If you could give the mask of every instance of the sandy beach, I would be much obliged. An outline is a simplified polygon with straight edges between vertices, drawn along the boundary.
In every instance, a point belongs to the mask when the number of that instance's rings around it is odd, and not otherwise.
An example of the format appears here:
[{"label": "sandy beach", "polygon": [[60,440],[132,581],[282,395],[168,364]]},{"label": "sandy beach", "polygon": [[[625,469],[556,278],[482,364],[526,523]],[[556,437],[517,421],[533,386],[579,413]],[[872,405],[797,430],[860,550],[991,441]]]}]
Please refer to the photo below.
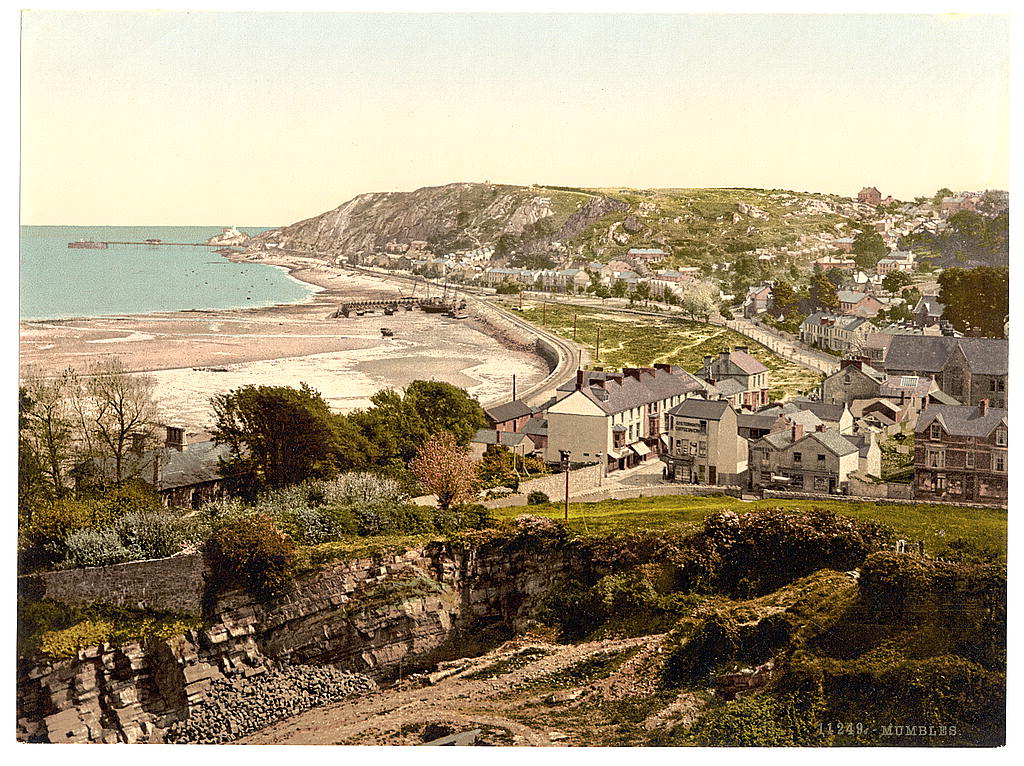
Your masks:
[{"label": "sandy beach", "polygon": [[[23,321],[20,326],[21,374],[53,375],[70,366],[82,372],[98,359],[118,355],[130,371],[149,374],[156,380],[156,395],[164,421],[200,430],[210,426],[209,397],[244,384],[291,385],[306,382],[321,392],[335,410],[344,411],[366,406],[370,395],[384,387],[402,387],[417,379],[442,380],[464,388],[485,404],[509,396],[513,373],[521,390],[547,375],[546,365],[535,354],[507,347],[484,332],[483,324],[414,311],[334,319],[329,316],[346,300],[400,298],[398,283],[337,268],[313,258],[275,256],[257,261],[283,267],[295,278],[317,287],[319,291],[300,303],[250,309],[178,312],[44,321]],[[382,338],[380,327],[394,329],[394,338]]]}]

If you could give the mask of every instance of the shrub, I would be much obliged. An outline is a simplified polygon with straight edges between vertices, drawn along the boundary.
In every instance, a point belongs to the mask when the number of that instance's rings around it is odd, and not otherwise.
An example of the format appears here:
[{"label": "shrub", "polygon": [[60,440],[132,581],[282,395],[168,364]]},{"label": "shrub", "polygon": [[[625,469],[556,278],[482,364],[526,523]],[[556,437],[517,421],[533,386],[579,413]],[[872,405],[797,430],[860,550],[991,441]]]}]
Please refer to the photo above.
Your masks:
[{"label": "shrub", "polygon": [[113,529],[82,529],[71,533],[65,538],[64,545],[67,554],[64,563],[65,568],[104,566],[122,563],[139,557],[123,545],[119,536]]},{"label": "shrub", "polygon": [[117,520],[114,525],[114,530],[118,535],[123,545],[138,559],[151,559],[168,557],[181,552],[190,536],[187,522],[175,514],[169,512],[155,513],[146,513],[132,512]]},{"label": "shrub", "polygon": [[322,487],[325,505],[371,508],[375,508],[400,504],[408,498],[397,480],[370,473],[346,473],[331,481],[322,483]]},{"label": "shrub", "polygon": [[666,660],[663,670],[663,681],[670,687],[686,684],[697,684],[707,682],[710,675],[716,668],[729,662],[733,659],[738,648],[738,630],[734,621],[725,615],[712,615],[701,622],[688,639],[684,639],[671,653]]},{"label": "shrub", "polygon": [[67,498],[42,506],[35,511],[27,525],[21,531],[21,547],[25,563],[30,566],[43,566],[61,561],[66,555],[65,540],[69,534],[94,527],[101,522],[94,505]]},{"label": "shrub", "polygon": [[206,546],[206,556],[217,581],[224,585],[235,585],[243,587],[259,598],[265,598],[280,590],[291,577],[295,560],[295,547],[291,540],[276,528],[271,518],[263,514],[256,514],[249,518],[227,524],[215,531]]},{"label": "shrub", "polygon": [[527,497],[527,505],[534,505],[545,504],[550,502],[549,496],[546,493],[536,490],[529,493]]},{"label": "shrub", "polygon": [[695,745],[707,747],[777,747],[822,744],[815,725],[790,696],[778,698],[763,695],[744,698],[715,709],[706,714],[691,728],[690,733]]},{"label": "shrub", "polygon": [[143,513],[163,510],[163,505],[159,497],[149,488],[140,482],[132,481],[115,487],[103,493],[95,502],[100,518],[109,521],[113,521],[131,513]]}]

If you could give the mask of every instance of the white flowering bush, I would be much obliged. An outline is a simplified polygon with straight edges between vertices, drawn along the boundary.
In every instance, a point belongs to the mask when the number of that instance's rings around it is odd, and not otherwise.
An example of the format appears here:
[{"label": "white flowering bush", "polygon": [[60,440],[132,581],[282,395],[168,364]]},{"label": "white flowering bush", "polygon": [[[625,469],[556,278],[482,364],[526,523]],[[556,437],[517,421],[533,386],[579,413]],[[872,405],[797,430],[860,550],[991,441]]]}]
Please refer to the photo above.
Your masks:
[{"label": "white flowering bush", "polygon": [[89,567],[123,563],[137,557],[123,545],[120,536],[112,529],[83,529],[68,534],[64,540],[67,558],[64,563],[64,568]]}]

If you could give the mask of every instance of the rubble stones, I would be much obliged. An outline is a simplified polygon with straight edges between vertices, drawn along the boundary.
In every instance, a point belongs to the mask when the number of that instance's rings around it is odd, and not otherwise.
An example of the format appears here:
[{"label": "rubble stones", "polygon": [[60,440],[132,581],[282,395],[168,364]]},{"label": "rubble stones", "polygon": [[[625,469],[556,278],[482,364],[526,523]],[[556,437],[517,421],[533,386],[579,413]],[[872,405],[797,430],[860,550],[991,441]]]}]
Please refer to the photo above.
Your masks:
[{"label": "rubble stones", "polygon": [[165,735],[165,742],[189,744],[220,744],[238,739],[279,721],[315,707],[332,704],[353,696],[371,693],[377,689],[375,682],[367,676],[329,667],[292,666],[277,670],[270,670],[258,678],[213,681],[210,698],[192,708],[187,719],[173,723]]}]

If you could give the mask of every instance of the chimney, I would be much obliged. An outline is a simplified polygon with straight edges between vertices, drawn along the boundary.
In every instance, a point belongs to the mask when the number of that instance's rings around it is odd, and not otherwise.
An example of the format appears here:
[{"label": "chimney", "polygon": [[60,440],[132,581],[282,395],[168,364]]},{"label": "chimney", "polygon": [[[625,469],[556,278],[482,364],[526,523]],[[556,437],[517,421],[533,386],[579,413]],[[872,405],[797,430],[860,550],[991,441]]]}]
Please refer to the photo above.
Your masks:
[{"label": "chimney", "polygon": [[729,359],[730,353],[728,349],[719,351],[719,360],[723,361],[727,361]]},{"label": "chimney", "polygon": [[705,355],[703,358],[704,363],[704,367],[710,365],[713,359],[713,356],[709,355]]},{"label": "chimney", "polygon": [[745,346],[735,346],[734,349],[735,351],[740,352],[748,353],[749,351],[749,347],[744,345]]},{"label": "chimney", "polygon": [[185,450],[186,444],[186,440],[185,429],[181,427],[166,426],[166,436],[165,445],[167,448],[174,449],[180,452]]},{"label": "chimney", "polygon": [[130,450],[135,454],[141,456],[145,450],[146,435],[142,433],[130,433],[131,443]]},{"label": "chimney", "polygon": [[791,433],[791,438],[794,443],[800,440],[804,436],[803,429],[803,425],[798,423],[792,424]]},{"label": "chimney", "polygon": [[[671,365],[664,363],[655,363],[654,366],[655,370],[660,370],[671,374]],[[707,360],[707,357],[704,359]]]},{"label": "chimney", "polygon": [[979,401],[979,416],[984,417],[987,413],[989,403],[989,399],[983,399]]},{"label": "chimney", "polygon": [[826,429],[826,425],[823,423],[821,423],[816,426],[815,431],[818,432],[824,432]]},{"label": "chimney", "polygon": [[631,368],[627,367],[623,369],[623,378],[630,377],[634,379],[639,382],[641,378],[641,374],[642,370],[638,368]]},{"label": "chimney", "polygon": [[585,380],[585,373],[583,369],[578,369],[576,379],[576,389],[577,391],[581,390],[584,384]]}]

